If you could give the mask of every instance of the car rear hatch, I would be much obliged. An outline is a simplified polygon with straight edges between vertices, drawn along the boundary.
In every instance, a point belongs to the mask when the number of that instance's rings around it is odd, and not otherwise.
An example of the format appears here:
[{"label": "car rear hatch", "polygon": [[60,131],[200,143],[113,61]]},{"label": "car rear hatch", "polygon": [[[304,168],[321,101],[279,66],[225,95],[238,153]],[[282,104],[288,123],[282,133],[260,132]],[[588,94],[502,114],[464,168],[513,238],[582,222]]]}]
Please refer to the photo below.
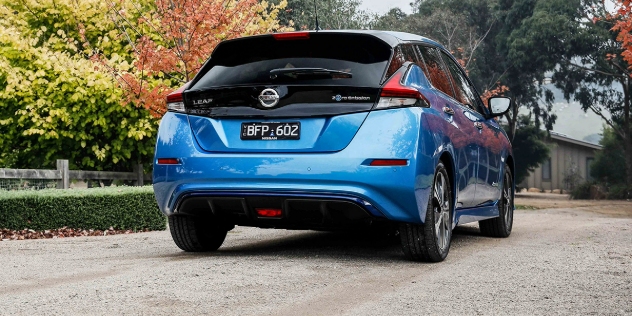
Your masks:
[{"label": "car rear hatch", "polygon": [[296,32],[251,37],[227,41],[220,44],[184,93],[184,102],[192,130],[202,149],[213,152],[330,152],[342,150],[349,144],[378,98],[381,84],[392,51],[391,46],[375,36],[358,33]]}]

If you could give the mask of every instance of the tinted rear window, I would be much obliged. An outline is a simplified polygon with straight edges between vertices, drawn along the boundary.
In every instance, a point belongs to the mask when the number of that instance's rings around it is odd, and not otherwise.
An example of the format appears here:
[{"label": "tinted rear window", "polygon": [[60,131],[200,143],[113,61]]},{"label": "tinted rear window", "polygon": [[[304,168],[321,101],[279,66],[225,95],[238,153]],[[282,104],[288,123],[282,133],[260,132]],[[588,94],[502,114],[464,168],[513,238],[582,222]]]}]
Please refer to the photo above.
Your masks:
[{"label": "tinted rear window", "polygon": [[[379,86],[391,54],[391,47],[387,44],[376,38],[369,35],[353,34],[320,34],[310,33],[310,39],[292,40],[277,40],[270,36],[255,37],[221,43],[212,55],[206,73],[190,88],[195,91],[215,87],[250,85],[306,84],[366,87],[375,87]],[[288,76],[278,76],[273,79],[270,74],[271,70],[285,68],[322,68],[330,70],[349,72],[353,74],[351,78],[313,78],[306,76],[295,78]]]}]

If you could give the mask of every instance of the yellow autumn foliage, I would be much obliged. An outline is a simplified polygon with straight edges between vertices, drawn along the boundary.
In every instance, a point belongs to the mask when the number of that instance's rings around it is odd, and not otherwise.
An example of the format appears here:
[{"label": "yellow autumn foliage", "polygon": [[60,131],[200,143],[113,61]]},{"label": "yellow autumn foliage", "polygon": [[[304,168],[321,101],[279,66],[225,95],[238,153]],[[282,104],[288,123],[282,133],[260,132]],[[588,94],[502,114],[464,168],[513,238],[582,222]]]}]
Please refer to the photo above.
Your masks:
[{"label": "yellow autumn foliage", "polygon": [[[53,168],[57,159],[69,159],[72,168],[104,170],[130,170],[135,163],[151,163],[158,122],[155,114],[164,111],[164,95],[182,84],[187,76],[170,68],[140,69],[138,61],[142,54],[138,44],[141,37],[156,43],[155,59],[178,43],[166,39],[164,30],[169,22],[157,13],[160,0],[22,0],[18,1],[0,0],[0,149],[0,167],[37,168]],[[285,0],[278,5],[272,5],[264,1],[248,0],[254,4],[230,18],[218,17],[216,12],[207,12],[205,17],[222,22],[204,33],[194,35],[202,38],[212,35],[214,45],[191,49],[195,67],[199,67],[220,40],[241,36],[289,30],[280,26],[276,17],[286,4]],[[200,0],[207,5],[222,4],[238,7],[240,1]],[[176,2],[184,6],[190,6],[196,1]],[[228,30],[225,33],[212,33],[216,29]],[[132,87],[139,82],[142,89],[137,90]],[[182,60],[175,62],[181,66],[186,62]],[[142,94],[152,94],[152,99]]]}]

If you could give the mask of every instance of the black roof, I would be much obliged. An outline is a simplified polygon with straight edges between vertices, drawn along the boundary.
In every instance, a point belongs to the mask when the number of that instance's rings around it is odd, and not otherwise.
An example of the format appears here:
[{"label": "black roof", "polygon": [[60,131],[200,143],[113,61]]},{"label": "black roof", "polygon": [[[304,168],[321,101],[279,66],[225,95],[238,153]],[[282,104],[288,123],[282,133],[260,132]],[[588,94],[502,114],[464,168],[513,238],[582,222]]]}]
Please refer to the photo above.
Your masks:
[{"label": "black roof", "polygon": [[[444,48],[443,46],[437,42],[428,38],[422,36],[409,33],[389,31],[373,30],[321,30],[319,31],[298,31],[301,33],[305,32],[310,33],[315,33],[324,34],[331,33],[358,34],[371,35],[383,41],[392,47],[394,47],[401,43],[412,42],[421,42]],[[226,41],[226,42],[237,41],[254,37],[264,37],[271,36],[274,34],[264,34],[260,35],[256,35],[238,38]],[[294,32],[286,32],[290,34]]]}]

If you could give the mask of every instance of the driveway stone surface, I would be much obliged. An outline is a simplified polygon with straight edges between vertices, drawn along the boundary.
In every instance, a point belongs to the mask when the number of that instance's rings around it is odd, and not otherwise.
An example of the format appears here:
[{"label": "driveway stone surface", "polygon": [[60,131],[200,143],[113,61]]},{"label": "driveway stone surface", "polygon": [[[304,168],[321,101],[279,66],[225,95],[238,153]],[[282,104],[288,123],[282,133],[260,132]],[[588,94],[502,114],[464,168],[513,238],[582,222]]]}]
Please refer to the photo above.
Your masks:
[{"label": "driveway stone surface", "polygon": [[[397,239],[387,239],[361,234],[274,230],[239,227],[230,232],[225,243],[218,252],[198,254],[184,253],[176,247],[167,231],[112,236],[0,242],[0,315],[62,314],[135,315],[404,315],[434,314],[483,315],[542,315],[632,314],[632,217],[579,207],[516,211],[513,234],[507,239],[482,238],[476,224],[456,228],[448,258],[443,263],[429,264],[408,262],[404,258]],[[600,209],[608,209],[608,202],[602,202]]]}]

